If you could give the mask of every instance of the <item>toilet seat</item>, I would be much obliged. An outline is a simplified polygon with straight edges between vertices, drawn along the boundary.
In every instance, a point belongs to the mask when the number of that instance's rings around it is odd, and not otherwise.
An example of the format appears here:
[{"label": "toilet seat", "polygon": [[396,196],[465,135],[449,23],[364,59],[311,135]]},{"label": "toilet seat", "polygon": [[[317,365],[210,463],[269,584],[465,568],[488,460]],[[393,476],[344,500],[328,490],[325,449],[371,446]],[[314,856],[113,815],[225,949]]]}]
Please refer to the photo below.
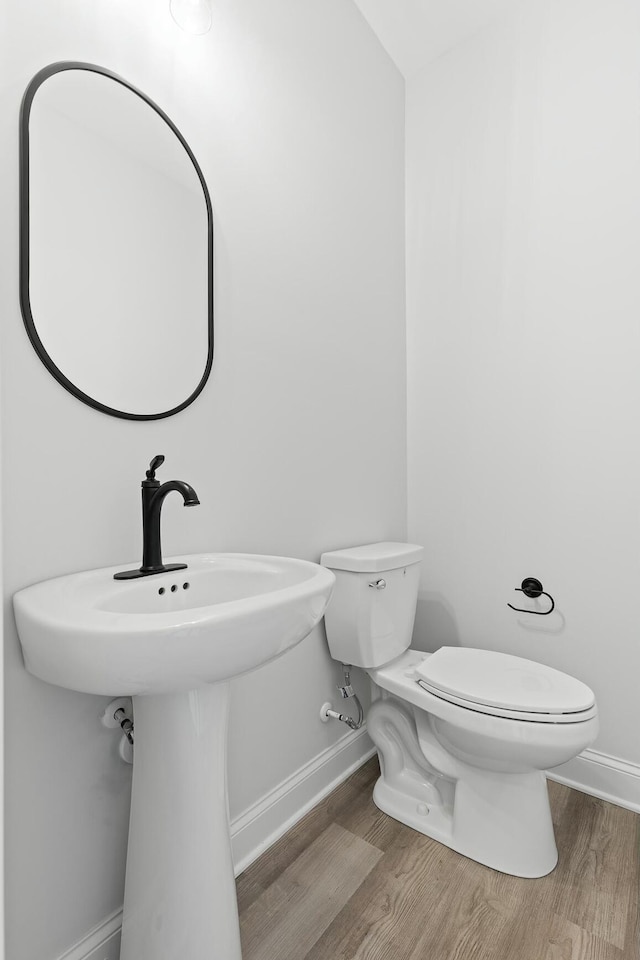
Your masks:
[{"label": "toilet seat", "polygon": [[418,679],[417,684],[425,693],[435,697],[442,701],[462,708],[470,712],[475,712],[498,718],[505,718],[520,721],[528,721],[541,724],[571,724],[585,721],[597,715],[596,704],[584,711],[565,713],[546,713],[509,710],[458,698],[450,694],[446,694],[429,687],[426,682]]},{"label": "toilet seat", "polygon": [[473,648],[443,647],[416,666],[415,679],[421,688],[430,695],[469,710],[494,716],[544,723],[568,723],[583,722],[597,713],[594,693],[583,682],[543,664],[506,654]]}]

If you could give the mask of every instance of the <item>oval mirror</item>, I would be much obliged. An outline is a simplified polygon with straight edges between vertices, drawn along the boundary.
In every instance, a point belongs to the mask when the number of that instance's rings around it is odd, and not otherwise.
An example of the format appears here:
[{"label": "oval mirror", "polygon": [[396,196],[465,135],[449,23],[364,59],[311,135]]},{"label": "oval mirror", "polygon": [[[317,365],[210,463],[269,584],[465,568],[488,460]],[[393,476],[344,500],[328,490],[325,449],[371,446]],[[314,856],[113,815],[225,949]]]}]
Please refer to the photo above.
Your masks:
[{"label": "oval mirror", "polygon": [[54,377],[77,398],[104,412],[121,418],[145,420],[166,417],[189,405],[204,388],[213,360],[213,235],[211,202],[202,172],[182,134],[158,106],[119,77],[96,65],[64,62],[41,69],[27,88],[21,111],[21,305],[26,328],[35,350]]}]

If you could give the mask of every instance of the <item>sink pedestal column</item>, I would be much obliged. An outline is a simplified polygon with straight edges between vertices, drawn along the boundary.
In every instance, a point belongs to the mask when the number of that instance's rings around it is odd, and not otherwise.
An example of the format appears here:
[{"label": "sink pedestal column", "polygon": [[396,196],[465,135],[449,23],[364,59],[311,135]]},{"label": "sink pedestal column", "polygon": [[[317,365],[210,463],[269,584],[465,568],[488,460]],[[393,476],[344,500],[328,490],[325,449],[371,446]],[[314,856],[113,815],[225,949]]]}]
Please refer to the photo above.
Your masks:
[{"label": "sink pedestal column", "polygon": [[219,683],[183,693],[134,697],[134,720],[135,736],[132,801],[127,860],[121,960],[241,960],[236,894],[228,822],[226,775],[226,753],[229,683]]}]

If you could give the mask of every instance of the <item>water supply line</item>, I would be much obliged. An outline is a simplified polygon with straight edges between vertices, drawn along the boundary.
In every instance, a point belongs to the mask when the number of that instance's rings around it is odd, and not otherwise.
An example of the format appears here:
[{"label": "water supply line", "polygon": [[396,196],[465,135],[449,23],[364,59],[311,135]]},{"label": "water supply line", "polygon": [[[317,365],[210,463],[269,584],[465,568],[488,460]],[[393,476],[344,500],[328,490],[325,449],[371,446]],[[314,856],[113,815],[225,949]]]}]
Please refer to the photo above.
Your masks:
[{"label": "water supply line", "polygon": [[134,729],[133,718],[133,705],[130,697],[119,697],[108,702],[100,719],[103,726],[112,729],[120,729],[121,734],[118,751],[122,760],[129,764],[133,762]]},{"label": "water supply line", "polygon": [[125,713],[125,709],[123,707],[119,707],[113,714],[113,718],[120,726],[127,740],[132,747],[134,744],[134,727],[132,719]]},{"label": "water supply line", "polygon": [[343,699],[353,699],[357,708],[357,720],[343,713],[333,710],[331,703],[325,703],[321,709],[321,719],[326,722],[330,719],[336,719],[346,724],[354,731],[362,727],[364,720],[364,711],[360,701],[351,684],[350,679],[350,665],[343,664],[344,684],[337,687],[338,691]]}]

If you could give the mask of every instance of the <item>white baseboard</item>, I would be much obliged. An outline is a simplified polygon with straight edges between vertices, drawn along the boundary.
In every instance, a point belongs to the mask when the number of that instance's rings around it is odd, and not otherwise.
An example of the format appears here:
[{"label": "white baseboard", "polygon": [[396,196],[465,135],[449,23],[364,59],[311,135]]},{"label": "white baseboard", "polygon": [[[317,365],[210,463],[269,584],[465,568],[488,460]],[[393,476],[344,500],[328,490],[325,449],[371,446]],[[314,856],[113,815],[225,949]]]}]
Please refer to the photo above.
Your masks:
[{"label": "white baseboard", "polygon": [[[367,734],[365,725],[360,731],[347,734],[331,746],[323,751],[232,821],[230,828],[236,877],[310,810],[373,755],[375,751]],[[119,960],[122,910],[118,910],[57,960]]]},{"label": "white baseboard", "polygon": [[588,748],[575,759],[546,772],[549,778],[599,798],[636,812],[640,814],[640,766]]},{"label": "white baseboard", "polygon": [[375,750],[367,734],[366,725],[356,733],[349,733],[321,753],[232,821],[231,826],[231,837],[236,876],[243,872],[246,868],[318,803],[373,755]]},{"label": "white baseboard", "polygon": [[113,913],[70,949],[61,956],[58,960],[119,960],[122,917],[122,910],[120,909]]}]

